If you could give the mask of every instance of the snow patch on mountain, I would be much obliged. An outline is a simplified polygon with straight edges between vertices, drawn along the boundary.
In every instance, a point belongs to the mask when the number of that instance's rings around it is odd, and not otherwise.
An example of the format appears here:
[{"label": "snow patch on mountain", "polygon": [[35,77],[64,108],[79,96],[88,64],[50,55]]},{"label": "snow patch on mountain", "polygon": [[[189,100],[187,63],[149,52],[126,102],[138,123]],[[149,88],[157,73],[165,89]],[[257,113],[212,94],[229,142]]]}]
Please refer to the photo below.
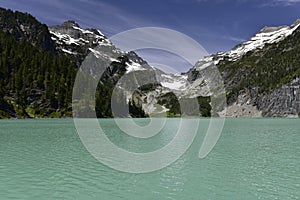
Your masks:
[{"label": "snow patch on mountain", "polygon": [[68,54],[78,55],[76,54],[78,53],[70,51],[65,49],[61,49],[62,51]]},{"label": "snow patch on mountain", "polygon": [[171,74],[162,74],[161,77],[161,85],[164,87],[168,88],[172,90],[182,90],[186,89],[188,83],[187,82],[187,77],[179,75]]},{"label": "snow patch on mountain", "polygon": [[126,70],[127,70],[126,73],[129,73],[135,71],[141,71],[146,70],[146,69],[142,67],[142,65],[133,61],[129,62],[131,63],[126,62],[126,67],[127,65]]},{"label": "snow patch on mountain", "polygon": [[66,34],[62,34],[57,32],[54,32],[50,31],[51,34],[55,36],[56,37],[52,37],[52,39],[61,41],[68,45],[75,44],[75,45],[79,45],[78,41],[79,42],[80,40],[79,39],[75,39],[70,36]]},{"label": "snow patch on mountain", "polygon": [[94,33],[88,30],[81,29],[80,27],[74,26],[73,25],[73,29],[79,30],[80,31],[84,34],[92,34],[93,36]]}]

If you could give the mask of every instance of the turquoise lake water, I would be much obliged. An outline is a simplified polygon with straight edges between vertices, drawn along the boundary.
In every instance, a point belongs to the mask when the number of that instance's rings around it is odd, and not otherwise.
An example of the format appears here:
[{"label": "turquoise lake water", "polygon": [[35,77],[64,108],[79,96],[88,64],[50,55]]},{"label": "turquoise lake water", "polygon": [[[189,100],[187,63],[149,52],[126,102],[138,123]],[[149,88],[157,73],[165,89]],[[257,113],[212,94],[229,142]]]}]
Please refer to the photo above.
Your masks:
[{"label": "turquoise lake water", "polygon": [[[0,200],[15,199],[41,200],[64,199],[69,200],[80,199],[85,200],[92,199],[115,200],[141,200],[174,199],[178,200],[203,199],[300,199],[300,119],[227,119],[222,135],[212,152],[204,159],[198,159],[198,153],[209,119],[201,119],[201,126],[199,132],[190,149],[174,163],[161,170],[145,174],[130,174],[114,170],[102,164],[89,154],[81,142],[77,133],[72,119],[47,119],[43,120],[0,120]],[[121,133],[112,120],[104,119],[99,122],[110,140],[120,147],[136,152],[143,152],[152,151],[167,144],[174,136],[179,119],[168,119],[166,126],[162,133],[148,140],[133,138]],[[147,123],[147,119],[139,119],[138,123]]]}]

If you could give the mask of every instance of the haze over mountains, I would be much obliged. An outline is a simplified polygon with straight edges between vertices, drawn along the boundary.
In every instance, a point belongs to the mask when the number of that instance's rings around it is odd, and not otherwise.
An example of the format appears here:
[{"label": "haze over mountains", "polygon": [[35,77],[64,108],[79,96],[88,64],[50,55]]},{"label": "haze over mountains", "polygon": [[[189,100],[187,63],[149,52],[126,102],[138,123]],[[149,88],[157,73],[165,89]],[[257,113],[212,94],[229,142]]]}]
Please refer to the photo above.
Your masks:
[{"label": "haze over mountains", "polygon": [[[128,105],[130,115],[124,111],[119,112],[118,117],[145,117],[150,115],[155,116],[179,116],[183,114],[180,105],[187,99],[194,98],[198,100],[200,116],[206,117],[224,114],[224,105],[218,106],[212,102],[210,96],[222,96],[224,92],[217,85],[224,80],[227,103],[227,117],[283,117],[298,116],[300,112],[300,20],[295,21],[291,26],[265,27],[246,42],[234,48],[228,52],[223,52],[200,59],[188,72],[181,74],[169,74],[152,67],[134,52],[126,52],[113,45],[100,30],[92,29],[83,30],[75,21],[68,21],[59,26],[49,27],[38,22],[35,18],[28,14],[1,9],[0,16],[0,118],[55,117],[68,117],[72,115],[72,92],[76,74],[83,61],[88,57],[95,62],[90,71],[91,75],[97,74],[100,66],[103,74],[97,87],[95,99],[97,117],[114,117],[111,108],[111,99],[115,86],[122,91],[116,101]],[[125,85],[119,82],[124,75],[132,76],[137,83],[147,76],[154,80],[151,84],[143,85],[131,95],[126,89]],[[213,74],[215,67],[220,71],[222,79]],[[87,102],[75,102],[81,105]]]}]

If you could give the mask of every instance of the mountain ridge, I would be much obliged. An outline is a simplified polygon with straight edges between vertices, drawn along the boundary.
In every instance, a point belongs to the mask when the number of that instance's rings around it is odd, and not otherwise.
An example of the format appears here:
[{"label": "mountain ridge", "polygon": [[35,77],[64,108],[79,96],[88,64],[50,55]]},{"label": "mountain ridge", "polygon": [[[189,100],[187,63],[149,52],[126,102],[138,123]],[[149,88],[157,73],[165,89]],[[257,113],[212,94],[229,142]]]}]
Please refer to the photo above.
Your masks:
[{"label": "mountain ridge", "polygon": [[[27,47],[33,52],[30,56],[36,57],[39,52],[41,58],[34,60],[30,65],[28,59],[22,58],[19,64],[22,68],[13,68],[16,73],[9,69],[7,65],[7,49],[0,49],[1,56],[0,65],[0,86],[4,86],[0,92],[0,117],[64,117],[71,116],[71,93],[77,70],[87,56],[103,67],[103,75],[97,84],[96,99],[96,112],[98,117],[113,117],[114,115],[111,110],[111,98],[115,87],[119,88],[122,94],[117,101],[125,101],[124,105],[129,107],[130,115],[121,112],[119,117],[130,117],[161,116],[162,112],[169,116],[181,116],[180,101],[191,98],[198,99],[200,116],[206,117],[219,115],[224,111],[220,106],[212,105],[211,96],[222,95],[216,83],[222,81],[213,74],[213,67],[217,67],[222,75],[227,93],[228,110],[227,117],[283,117],[296,116],[300,113],[299,84],[300,68],[297,62],[300,48],[299,41],[300,19],[296,20],[291,26],[265,27],[247,41],[226,52],[222,52],[202,58],[188,72],[181,74],[173,74],[165,73],[152,67],[134,52],[125,52],[114,46],[101,31],[94,29],[83,29],[74,21],[67,21],[57,26],[46,27],[28,14],[16,13],[1,8],[0,15],[12,19],[10,25],[0,17],[1,36],[4,45],[14,37],[14,41],[10,42],[14,51],[21,52],[18,48],[25,44],[23,40],[28,42]],[[135,81],[142,81],[143,77],[153,77],[154,83],[140,86],[131,96],[124,85],[118,83],[123,75],[129,76],[133,73],[138,73],[140,77],[134,77]],[[28,24],[29,20],[32,24],[28,27],[43,27],[29,31],[21,29],[20,21]],[[42,65],[44,70],[33,76],[39,77],[38,81],[33,77],[29,79],[25,72],[40,70]],[[100,71],[96,64],[90,69],[91,77]],[[9,63],[16,63],[19,58],[14,58]],[[61,69],[50,63],[60,63]],[[21,82],[18,87],[14,86],[14,81]],[[209,89],[207,85],[208,80],[212,84]],[[271,73],[277,74],[274,78]],[[275,79],[280,80],[275,84]],[[32,79],[32,83],[26,81]],[[24,80],[20,81],[22,75]],[[37,41],[32,40],[36,37]],[[45,62],[41,65],[44,58]]]}]

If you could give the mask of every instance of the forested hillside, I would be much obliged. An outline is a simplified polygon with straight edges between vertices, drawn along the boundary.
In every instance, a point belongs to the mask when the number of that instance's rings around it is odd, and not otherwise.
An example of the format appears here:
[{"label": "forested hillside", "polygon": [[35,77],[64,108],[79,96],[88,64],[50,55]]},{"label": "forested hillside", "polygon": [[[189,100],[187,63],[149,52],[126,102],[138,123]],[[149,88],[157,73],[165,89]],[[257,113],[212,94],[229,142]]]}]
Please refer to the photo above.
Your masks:
[{"label": "forested hillside", "polygon": [[[0,78],[1,110],[2,117],[9,117],[9,115],[26,117],[63,116],[71,116],[71,100],[73,83],[76,73],[76,67],[69,58],[63,55],[55,55],[54,53],[34,47],[31,43],[23,39],[18,42],[11,34],[0,31]],[[8,111],[5,107],[10,109]]]},{"label": "forested hillside", "polygon": [[[41,24],[33,17],[29,14],[0,9],[0,118],[7,118],[14,117],[18,118],[39,117],[72,117],[72,98],[73,86],[77,71],[80,65],[79,60],[75,55],[66,54],[56,50],[55,44],[51,39],[51,35],[46,25]],[[96,109],[98,117],[112,117],[111,106],[110,100],[112,92],[117,81],[116,74],[120,75],[124,74],[125,62],[121,63],[112,63],[109,69],[114,69],[114,73],[107,71],[102,78],[96,93]],[[130,106],[130,111],[134,117],[145,117],[146,115],[140,107],[132,103]],[[120,60],[127,59],[126,56]]]}]

